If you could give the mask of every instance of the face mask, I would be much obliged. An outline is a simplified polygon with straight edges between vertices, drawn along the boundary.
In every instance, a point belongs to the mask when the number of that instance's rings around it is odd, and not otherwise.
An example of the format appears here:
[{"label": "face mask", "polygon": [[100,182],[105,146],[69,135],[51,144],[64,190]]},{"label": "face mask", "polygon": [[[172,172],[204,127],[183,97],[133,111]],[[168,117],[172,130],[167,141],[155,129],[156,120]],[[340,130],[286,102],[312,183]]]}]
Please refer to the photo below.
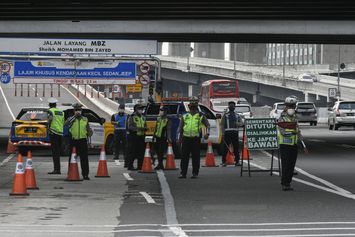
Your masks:
[{"label": "face mask", "polygon": [[159,111],[159,116],[163,116],[164,115],[164,111]]},{"label": "face mask", "polygon": [[234,111],[235,109],[235,107],[229,107],[230,112],[231,111]]},{"label": "face mask", "polygon": [[287,114],[291,116],[295,114],[295,109],[287,109]]},{"label": "face mask", "polygon": [[144,111],[140,109],[138,110],[137,111],[138,114],[142,114],[143,112]]},{"label": "face mask", "polygon": [[117,111],[121,114],[124,113],[124,109],[120,109]]},{"label": "face mask", "polygon": [[78,116],[80,116],[81,115],[81,111],[75,111],[75,115]]},{"label": "face mask", "polygon": [[195,106],[190,106],[190,111],[194,111],[193,112],[197,111],[197,107]]}]

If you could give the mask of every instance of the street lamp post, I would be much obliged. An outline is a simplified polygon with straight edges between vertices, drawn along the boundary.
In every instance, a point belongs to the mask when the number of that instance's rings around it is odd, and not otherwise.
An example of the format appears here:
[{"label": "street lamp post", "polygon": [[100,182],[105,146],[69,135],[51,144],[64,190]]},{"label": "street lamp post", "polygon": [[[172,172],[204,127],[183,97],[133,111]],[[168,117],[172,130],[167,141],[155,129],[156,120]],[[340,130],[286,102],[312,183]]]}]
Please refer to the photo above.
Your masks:
[{"label": "street lamp post", "polygon": [[234,72],[233,73],[235,81],[236,79],[236,54],[237,50],[236,47],[236,43],[234,43]]},{"label": "street lamp post", "polygon": [[282,86],[286,86],[285,77],[285,67],[286,61],[285,54],[286,48],[286,44],[283,44],[283,75],[282,82]]}]

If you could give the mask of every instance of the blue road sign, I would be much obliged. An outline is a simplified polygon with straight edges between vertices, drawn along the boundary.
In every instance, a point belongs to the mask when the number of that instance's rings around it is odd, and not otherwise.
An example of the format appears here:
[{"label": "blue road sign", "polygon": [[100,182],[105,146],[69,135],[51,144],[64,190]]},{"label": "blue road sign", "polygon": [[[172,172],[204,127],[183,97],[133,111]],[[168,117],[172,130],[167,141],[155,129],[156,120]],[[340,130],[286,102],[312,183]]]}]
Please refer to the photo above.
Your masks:
[{"label": "blue road sign", "polygon": [[7,73],[3,73],[2,75],[1,73],[0,79],[3,84],[8,84],[11,80],[11,76]]}]

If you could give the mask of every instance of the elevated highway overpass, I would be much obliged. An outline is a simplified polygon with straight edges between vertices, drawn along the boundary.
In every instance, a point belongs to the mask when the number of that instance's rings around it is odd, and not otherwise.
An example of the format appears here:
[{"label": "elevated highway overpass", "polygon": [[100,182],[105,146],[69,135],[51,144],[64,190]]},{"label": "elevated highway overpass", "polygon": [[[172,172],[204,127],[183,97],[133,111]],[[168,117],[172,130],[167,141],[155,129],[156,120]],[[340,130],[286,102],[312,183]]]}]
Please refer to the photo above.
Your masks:
[{"label": "elevated highway overpass", "polygon": [[[317,101],[325,106],[328,99],[328,88],[337,88],[337,78],[332,76],[320,75],[318,77],[319,81],[314,83],[297,80],[298,75],[308,71],[324,73],[335,72],[326,65],[306,66],[293,68],[288,66],[285,71],[285,77],[283,77],[283,71],[281,66],[276,67],[274,66],[252,65],[247,63],[237,62],[234,70],[234,62],[216,59],[200,58],[193,57],[188,59],[180,57],[159,56],[162,62],[162,73],[163,79],[187,83],[195,85],[193,93],[198,93],[200,82],[214,78],[221,78],[238,79],[240,86],[241,92],[253,95],[259,96],[259,98],[271,98],[277,100],[282,100],[290,94],[298,96],[301,100],[310,101]],[[347,100],[355,99],[355,84],[353,80],[349,79],[341,78],[340,83],[341,98]]]}]

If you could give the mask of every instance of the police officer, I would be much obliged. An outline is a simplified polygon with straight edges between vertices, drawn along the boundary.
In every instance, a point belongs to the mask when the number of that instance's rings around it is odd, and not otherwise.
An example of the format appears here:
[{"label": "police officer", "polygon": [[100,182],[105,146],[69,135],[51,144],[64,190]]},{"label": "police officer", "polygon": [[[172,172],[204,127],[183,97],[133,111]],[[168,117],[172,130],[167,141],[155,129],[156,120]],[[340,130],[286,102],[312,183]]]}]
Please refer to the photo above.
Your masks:
[{"label": "police officer", "polygon": [[[298,141],[300,141],[304,144],[301,133],[296,119],[295,109],[297,101],[297,98],[291,96],[285,99],[285,107],[278,121],[278,127],[279,131],[278,136],[280,147],[281,160],[282,168],[282,174],[281,183],[283,191],[292,191],[291,183],[297,158],[298,152]],[[304,145],[304,149],[305,153],[309,153],[307,149]]]},{"label": "police officer", "polygon": [[[70,151],[73,147],[77,147],[76,148],[77,153],[80,158],[81,167],[82,173],[84,180],[90,180],[89,175],[88,147],[88,138],[92,136],[92,131],[89,125],[88,119],[82,115],[82,105],[78,103],[75,104],[73,104],[74,110],[74,115],[66,120],[65,126],[69,126],[69,131],[71,136],[70,143]],[[69,166],[70,164],[70,157],[69,159]]]},{"label": "police officer", "polygon": [[199,173],[200,163],[200,136],[201,128],[203,125],[207,128],[207,132],[204,136],[204,139],[208,140],[209,134],[210,126],[208,121],[205,116],[198,111],[198,100],[192,99],[189,104],[189,112],[182,117],[180,121],[179,128],[179,140],[182,144],[182,158],[180,166],[181,170],[181,174],[179,178],[186,178],[188,167],[189,162],[190,154],[192,155],[192,164],[193,168],[192,173],[192,178],[197,178]]},{"label": "police officer", "polygon": [[223,114],[221,121],[221,126],[223,137],[222,141],[224,144],[223,154],[222,159],[222,166],[225,167],[226,165],[226,157],[231,144],[232,144],[235,158],[235,166],[239,165],[239,135],[238,128],[243,125],[243,120],[242,116],[235,112],[236,103],[234,101],[230,101],[228,104],[228,110],[230,110]]},{"label": "police officer", "polygon": [[126,131],[127,115],[125,112],[125,108],[124,104],[120,104],[118,109],[118,113],[112,115],[111,119],[111,123],[114,124],[115,128],[114,137],[115,135],[115,151],[114,158],[115,160],[119,160],[119,156],[120,148],[121,148],[123,154],[125,167],[128,165],[126,151],[127,136]]},{"label": "police officer", "polygon": [[157,120],[155,130],[154,132],[155,148],[157,154],[158,160],[158,165],[154,168],[157,170],[164,169],[163,160],[164,155],[167,149],[168,142],[170,143],[172,142],[171,137],[171,122],[169,118],[167,117],[168,109],[167,107],[161,107],[159,111],[159,116]]},{"label": "police officer", "polygon": [[129,152],[130,150],[129,159],[128,170],[135,170],[134,166],[133,166],[135,158],[136,159],[138,160],[138,165],[136,169],[141,170],[143,163],[145,148],[145,132],[147,129],[146,123],[145,119],[143,115],[143,109],[144,107],[140,104],[136,104],[134,107],[134,113],[130,116],[128,120],[129,142]]},{"label": "police officer", "polygon": [[56,107],[57,101],[58,103],[57,99],[53,98],[49,98],[48,101],[49,104],[48,117],[49,133],[51,145],[53,161],[54,168],[52,172],[48,172],[48,174],[61,174],[60,156],[61,148],[61,142],[63,134],[64,120],[64,112]]}]

